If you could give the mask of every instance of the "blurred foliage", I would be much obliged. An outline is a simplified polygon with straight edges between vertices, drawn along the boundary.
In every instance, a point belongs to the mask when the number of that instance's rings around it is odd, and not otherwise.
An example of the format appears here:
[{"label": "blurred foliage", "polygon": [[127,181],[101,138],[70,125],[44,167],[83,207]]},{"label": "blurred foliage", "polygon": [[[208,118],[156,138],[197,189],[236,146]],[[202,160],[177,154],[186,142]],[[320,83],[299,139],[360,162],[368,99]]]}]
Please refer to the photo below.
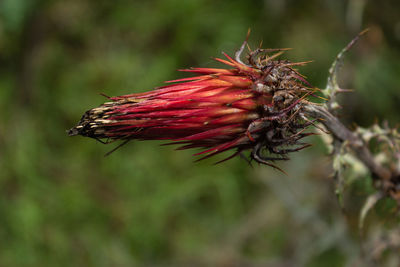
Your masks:
[{"label": "blurred foliage", "polygon": [[[378,212],[368,215],[367,221],[378,221],[378,228],[369,226],[360,241],[357,225],[358,212],[366,196],[365,187],[354,187],[345,202],[345,217],[341,212],[334,193],[329,160],[321,142],[315,139],[316,146],[298,154],[289,163],[279,165],[289,172],[287,176],[264,166],[250,167],[240,158],[212,167],[212,160],[193,164],[192,151],[173,151],[173,147],[159,147],[160,142],[141,142],[131,143],[109,156],[103,155],[113,148],[85,138],[68,138],[65,131],[76,123],[84,111],[103,102],[104,98],[99,94],[118,95],[149,90],[169,80],[185,76],[174,70],[194,66],[218,66],[210,57],[219,56],[222,51],[232,54],[241,44],[249,27],[253,30],[250,43],[254,48],[262,39],[265,47],[294,47],[287,55],[291,60],[316,60],[301,70],[315,86],[324,88],[328,69],[335,56],[354,35],[365,27],[370,27],[370,32],[346,58],[340,81],[343,88],[357,88],[356,93],[342,95],[343,120],[365,126],[377,120],[387,120],[393,125],[400,121],[398,105],[400,101],[400,34],[399,1],[333,0],[317,1],[274,0],[228,1],[194,0],[105,1],[75,0],[1,0],[0,8],[0,266],[295,266],[355,266],[364,262],[362,250],[364,240],[373,250],[378,244],[367,236],[383,231]],[[373,258],[369,263],[393,263],[399,257],[397,253]],[[381,204],[385,213],[390,204]]]}]

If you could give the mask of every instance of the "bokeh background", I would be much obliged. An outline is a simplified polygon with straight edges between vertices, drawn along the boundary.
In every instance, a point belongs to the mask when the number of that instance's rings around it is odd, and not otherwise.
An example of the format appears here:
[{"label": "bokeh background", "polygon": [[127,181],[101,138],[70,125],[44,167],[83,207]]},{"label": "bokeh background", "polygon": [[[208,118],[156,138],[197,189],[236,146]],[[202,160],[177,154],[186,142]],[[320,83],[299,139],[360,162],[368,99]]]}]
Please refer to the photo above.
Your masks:
[{"label": "bokeh background", "polygon": [[[292,161],[278,165],[286,170],[286,175],[264,166],[250,166],[240,157],[214,167],[215,158],[194,164],[193,151],[174,151],[173,147],[162,147],[160,142],[132,142],[107,157],[103,156],[114,147],[81,137],[68,137],[65,131],[77,123],[84,111],[106,100],[99,94],[118,95],[146,91],[185,74],[175,72],[179,68],[220,66],[210,58],[220,56],[222,51],[233,54],[243,41],[248,28],[252,29],[250,45],[255,48],[262,39],[264,48],[293,47],[285,56],[294,61],[315,60],[301,70],[313,85],[324,89],[328,69],[337,53],[362,29],[369,27],[371,31],[349,52],[340,75],[342,87],[356,89],[355,93],[342,95],[343,112],[340,117],[349,125],[368,126],[376,120],[388,120],[392,126],[400,121],[400,2],[396,0],[378,1],[356,0],[263,0],[241,1],[187,0],[112,1],[68,0],[1,0],[0,8],[0,266],[347,266],[358,266],[367,256],[363,248],[371,246],[370,229],[360,234],[357,227],[358,211],[369,189],[366,178],[351,190],[352,196],[342,209],[335,198],[329,156],[319,138],[309,139],[315,146],[292,156]],[[398,253],[378,261],[394,263]],[[385,225],[378,217],[376,224]],[[374,220],[376,210],[368,218]]]}]

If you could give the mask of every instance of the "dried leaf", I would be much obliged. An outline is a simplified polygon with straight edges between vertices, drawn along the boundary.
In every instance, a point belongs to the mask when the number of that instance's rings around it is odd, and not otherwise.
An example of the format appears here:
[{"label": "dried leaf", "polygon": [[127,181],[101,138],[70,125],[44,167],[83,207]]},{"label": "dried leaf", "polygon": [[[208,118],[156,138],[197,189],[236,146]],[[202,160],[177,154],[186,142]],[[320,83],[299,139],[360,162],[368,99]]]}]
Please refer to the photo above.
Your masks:
[{"label": "dried leaf", "polygon": [[366,200],[361,210],[359,220],[359,230],[361,231],[363,229],[364,223],[366,216],[368,213],[383,196],[382,192],[377,192],[377,193],[370,195]]}]

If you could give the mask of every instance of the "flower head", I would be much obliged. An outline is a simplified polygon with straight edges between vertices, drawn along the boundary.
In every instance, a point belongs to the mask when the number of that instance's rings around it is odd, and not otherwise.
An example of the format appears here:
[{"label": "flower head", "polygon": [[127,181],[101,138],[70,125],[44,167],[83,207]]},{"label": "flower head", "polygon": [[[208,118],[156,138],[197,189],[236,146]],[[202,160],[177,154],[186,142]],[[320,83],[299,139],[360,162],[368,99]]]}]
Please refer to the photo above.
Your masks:
[{"label": "flower head", "polygon": [[305,128],[312,123],[306,119],[302,112],[302,107],[309,102],[304,98],[311,94],[312,90],[304,77],[295,70],[294,66],[306,64],[306,62],[295,63],[285,60],[276,60],[286,49],[257,49],[250,52],[247,58],[248,64],[243,63],[240,58],[245,42],[234,59],[225,54],[226,59],[214,59],[224,64],[229,68],[195,68],[180,70],[186,72],[195,73],[194,77],[168,81],[169,84],[148,92],[114,97],[109,97],[110,101],[87,111],[77,125],[69,131],[69,135],[81,135],[107,141],[120,140],[171,140],[173,144],[182,145],[177,149],[200,148],[204,149],[194,155],[203,155],[202,159],[233,149],[234,153],[224,160],[229,159],[247,150],[251,151],[250,157],[256,161],[275,167],[271,162],[277,160],[287,160],[289,152],[297,151],[307,146],[299,140],[312,133],[304,133]]}]

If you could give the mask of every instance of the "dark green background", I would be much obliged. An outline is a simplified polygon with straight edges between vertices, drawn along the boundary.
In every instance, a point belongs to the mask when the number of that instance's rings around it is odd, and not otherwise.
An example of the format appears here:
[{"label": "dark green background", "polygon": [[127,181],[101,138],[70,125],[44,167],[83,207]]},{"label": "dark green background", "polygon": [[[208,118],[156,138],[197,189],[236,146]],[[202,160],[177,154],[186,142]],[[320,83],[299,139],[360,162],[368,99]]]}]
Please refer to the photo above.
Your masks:
[{"label": "dark green background", "polygon": [[339,266],[356,263],[361,253],[356,224],[358,209],[365,192],[358,192],[346,215],[342,215],[334,195],[329,157],[318,138],[310,139],[316,146],[292,156],[292,161],[279,165],[287,171],[287,176],[263,165],[251,167],[238,158],[214,167],[215,158],[194,164],[193,151],[174,151],[172,147],[161,147],[159,142],[132,142],[106,158],[104,154],[114,147],[81,137],[68,138],[66,131],[77,123],[84,111],[106,100],[99,94],[118,95],[146,91],[185,74],[175,72],[178,68],[222,66],[210,59],[223,51],[233,54],[243,41],[248,28],[252,29],[250,44],[254,48],[262,39],[264,48],[293,47],[285,56],[294,61],[315,60],[301,70],[315,86],[324,88],[328,69],[335,56],[360,30],[369,27],[371,32],[349,53],[340,76],[343,88],[356,88],[356,92],[342,96],[344,121],[366,126],[375,121],[387,119],[393,125],[399,122],[400,85],[400,1],[327,0],[237,1],[196,0],[110,1],[72,0],[67,1],[1,0],[0,8],[0,266],[313,266]]}]

